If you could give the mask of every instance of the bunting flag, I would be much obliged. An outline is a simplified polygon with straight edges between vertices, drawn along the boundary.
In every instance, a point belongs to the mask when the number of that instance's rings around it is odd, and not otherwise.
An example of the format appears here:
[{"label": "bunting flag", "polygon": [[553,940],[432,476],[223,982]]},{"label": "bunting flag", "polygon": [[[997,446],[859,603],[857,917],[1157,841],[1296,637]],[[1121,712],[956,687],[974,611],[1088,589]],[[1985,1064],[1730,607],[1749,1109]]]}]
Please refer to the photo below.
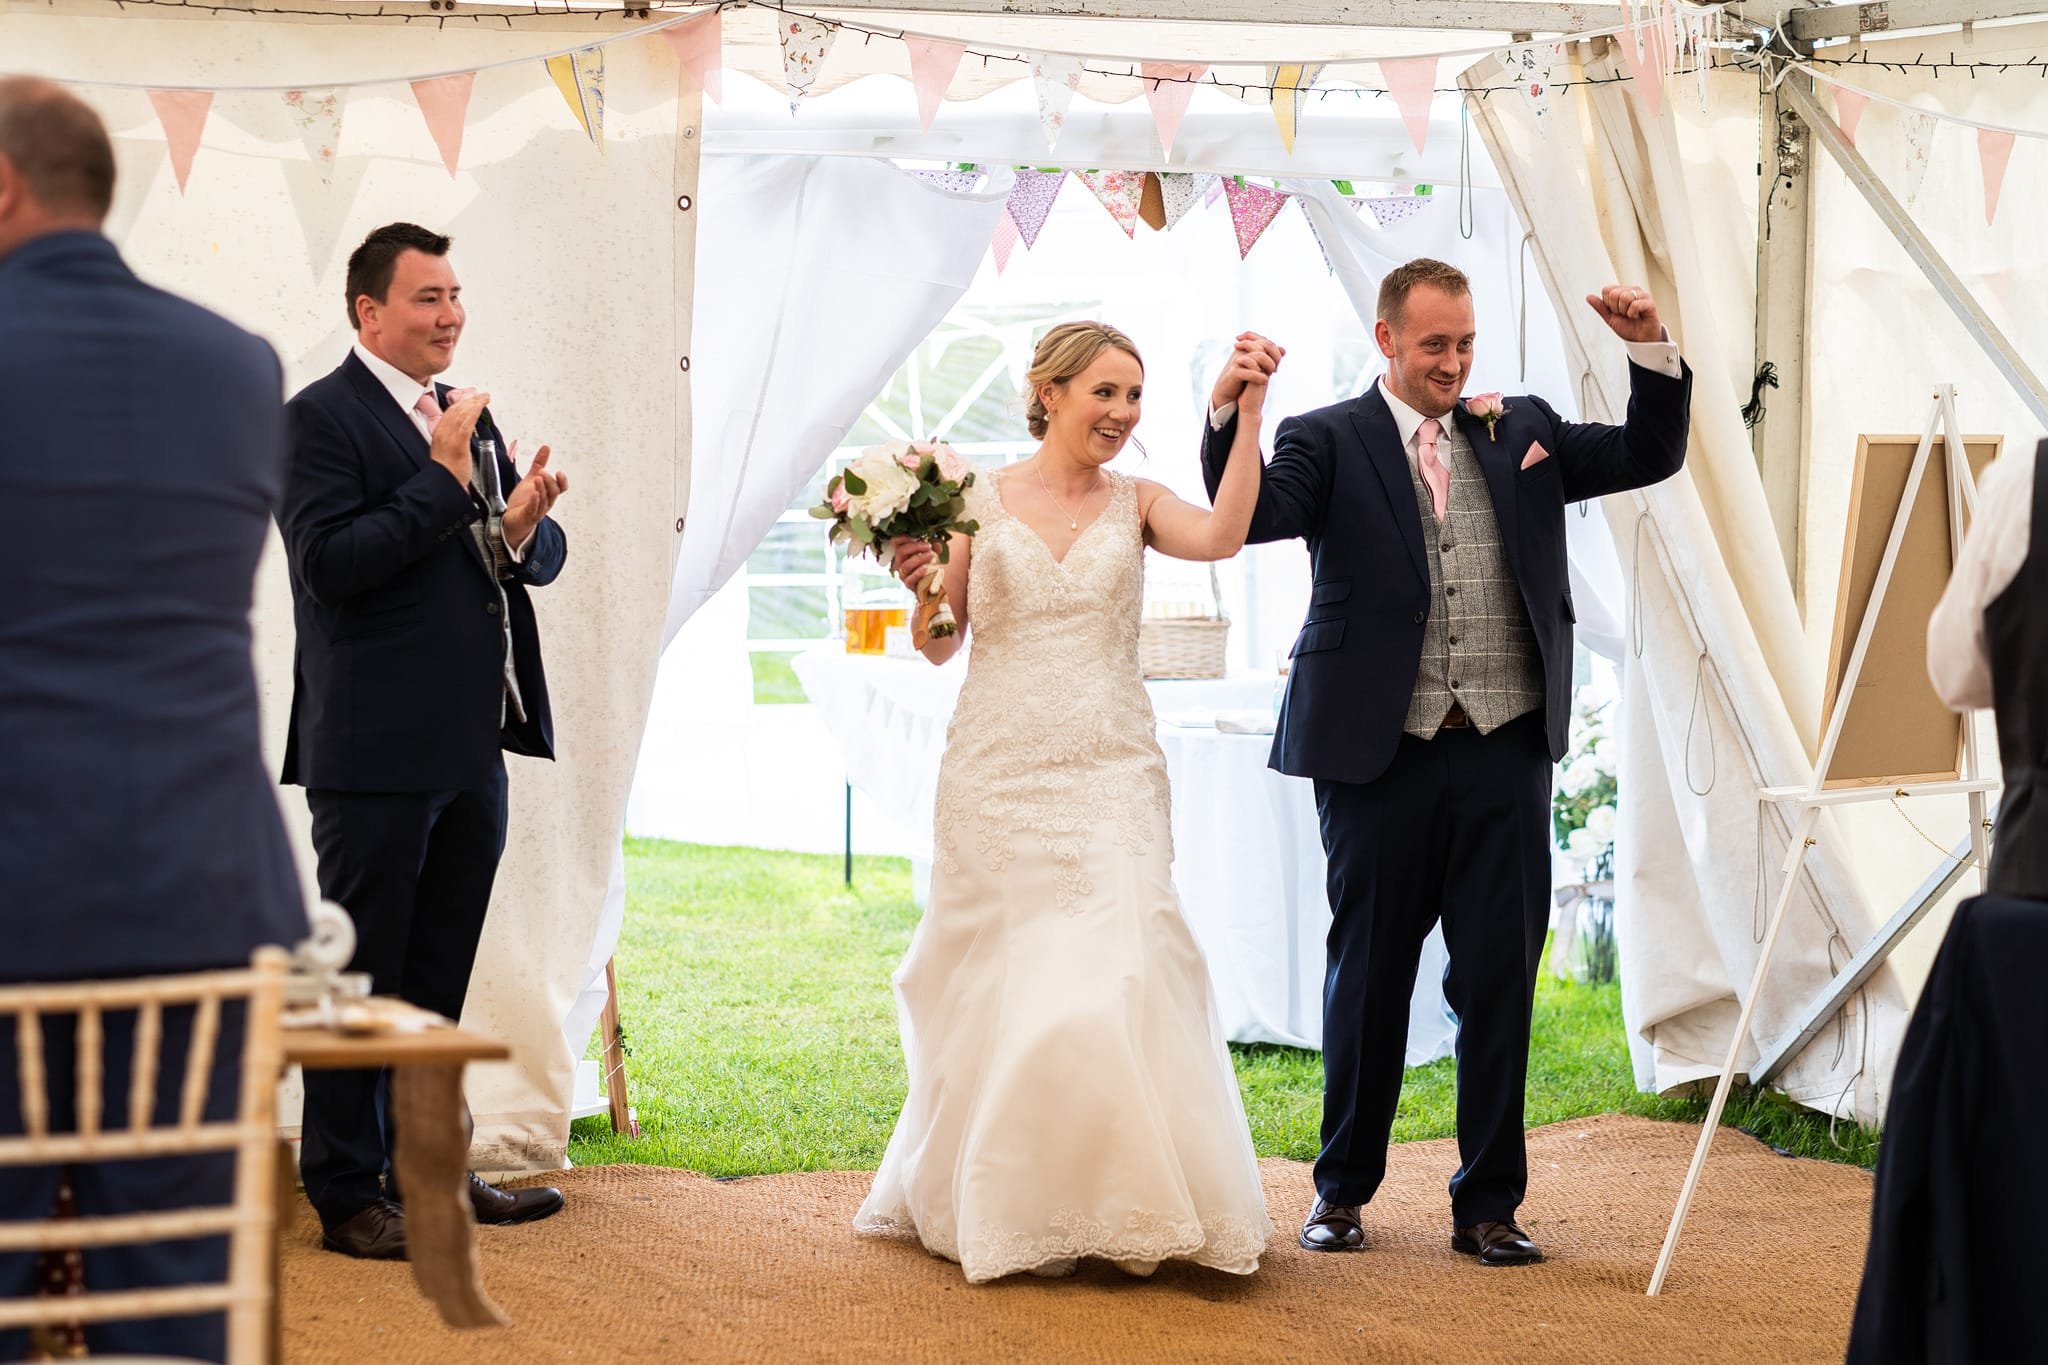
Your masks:
[{"label": "bunting flag", "polygon": [[1140,205],[1144,195],[1147,176],[1144,172],[1111,171],[1107,172],[1075,172],[1076,176],[1092,191],[1127,237],[1134,237]]},{"label": "bunting flag", "polygon": [[1302,215],[1308,223],[1313,237],[1316,242],[1326,266],[1326,273],[1335,274],[1334,260],[1317,224],[1315,215],[1310,211],[1305,201],[1301,203]]},{"label": "bunting flag", "polygon": [[1163,195],[1158,176],[1147,172],[1143,180],[1143,188],[1138,209],[1138,219],[1155,232],[1166,230],[1168,226]]},{"label": "bunting flag", "polygon": [[908,49],[910,68],[918,102],[921,127],[928,133],[931,129],[944,96],[966,52],[965,44],[945,40],[905,35],[903,40]]},{"label": "bunting flag", "polygon": [[1141,72],[1147,100],[1154,118],[1163,156],[1169,156],[1179,126],[1192,98],[1196,85],[1207,71],[1206,65],[1156,62],[1143,62]]},{"label": "bunting flag", "polygon": [[324,185],[331,185],[338,148],[346,91],[343,87],[309,91],[297,90],[284,92],[282,98],[294,123],[298,126],[309,161],[314,165]]},{"label": "bunting flag", "polygon": [[1019,229],[1007,211],[1000,218],[990,246],[999,276],[1005,271],[1019,239]]},{"label": "bunting flag", "polygon": [[1909,209],[1914,205],[1926,178],[1931,156],[1931,146],[1936,127],[1936,116],[1923,111],[1911,110],[1902,112],[1904,168],[1903,172],[1904,202]]},{"label": "bunting flag", "polygon": [[1845,138],[1851,145],[1855,144],[1857,127],[1868,103],[1868,96],[1859,91],[1842,86],[1835,86],[1834,93],[1838,125]]},{"label": "bunting flag", "polygon": [[603,148],[605,54],[600,46],[545,59],[548,74],[590,140]]},{"label": "bunting flag", "polygon": [[1289,155],[1293,153],[1299,117],[1306,92],[1313,86],[1322,68],[1321,64],[1294,63],[1268,66],[1268,82],[1272,87],[1272,107],[1283,145]]},{"label": "bunting flag", "polygon": [[980,188],[985,174],[979,169],[918,169],[910,172],[914,177],[950,193],[962,194],[971,193]]},{"label": "bunting flag", "polygon": [[1385,229],[1405,220],[1424,210],[1433,202],[1429,196],[1406,195],[1367,198],[1356,202],[1372,214],[1379,227]]},{"label": "bunting flag", "polygon": [[790,98],[791,112],[795,113],[803,97],[808,94],[820,73],[838,33],[837,26],[818,20],[785,14],[780,19],[780,38],[786,87]]},{"label": "bunting flag", "polygon": [[1028,251],[1033,246],[1051,211],[1058,193],[1065,179],[1065,172],[1044,172],[1019,168],[1016,172],[1016,185],[1007,203],[1007,214],[1014,222]]},{"label": "bunting flag", "polygon": [[722,9],[714,11],[686,23],[669,25],[657,31],[668,43],[681,65],[702,92],[716,104],[722,104]]},{"label": "bunting flag", "polygon": [[1214,175],[1209,175],[1203,194],[1204,207],[1213,206],[1225,192],[1222,177]]},{"label": "bunting flag", "polygon": [[2009,158],[2015,143],[2014,133],[1980,128],[1978,132],[1978,146],[1983,177],[1985,200],[1985,219],[1988,226],[1994,221]]},{"label": "bunting flag", "polygon": [[1224,193],[1228,200],[1242,260],[1272,223],[1291,196],[1270,188],[1239,182],[1237,177],[1224,177],[1222,181]]},{"label": "bunting flag", "polygon": [[192,164],[214,96],[209,90],[148,90],[148,97],[164,130],[170,161],[180,193],[184,193]]},{"label": "bunting flag", "polygon": [[452,178],[456,175],[464,129],[464,122],[475,79],[475,72],[452,76],[411,82],[411,88],[432,137]]},{"label": "bunting flag", "polygon": [[1163,230],[1172,228],[1193,208],[1205,189],[1212,188],[1213,176],[1207,177],[1178,173],[1163,173],[1155,177],[1159,186],[1165,222]]},{"label": "bunting flag", "polygon": [[1033,58],[1032,67],[1041,120],[1049,149],[1055,147],[1062,131],[1075,94],[1078,90],[1082,69],[1080,59],[1066,56],[1039,55]]},{"label": "bunting flag", "polygon": [[1433,100],[1438,61],[1434,55],[1384,60],[1379,61],[1381,74],[1398,109],[1419,155],[1424,151],[1429,132],[1431,104]]},{"label": "bunting flag", "polygon": [[1515,77],[1540,132],[1548,129],[1552,72],[1560,50],[1555,44],[1510,49],[1503,61],[1511,76]]},{"label": "bunting flag", "polygon": [[1652,119],[1660,119],[1662,112],[1662,84],[1665,61],[1662,33],[1664,17],[1661,13],[1639,18],[1629,0],[1622,0],[1626,26],[1615,37],[1635,91]]}]

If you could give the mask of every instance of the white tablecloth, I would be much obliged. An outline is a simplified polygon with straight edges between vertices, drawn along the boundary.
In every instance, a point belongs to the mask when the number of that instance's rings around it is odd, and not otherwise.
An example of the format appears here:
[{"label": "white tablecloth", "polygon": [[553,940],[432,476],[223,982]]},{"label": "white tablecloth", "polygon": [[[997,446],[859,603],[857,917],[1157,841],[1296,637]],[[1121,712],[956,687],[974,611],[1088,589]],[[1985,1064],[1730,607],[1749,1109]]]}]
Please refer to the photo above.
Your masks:
[{"label": "white tablecloth", "polygon": [[[1227,1035],[1232,1040],[1319,1048],[1326,935],[1330,919],[1324,887],[1325,864],[1312,785],[1266,767],[1271,736],[1219,732],[1209,721],[1219,713],[1270,712],[1276,680],[1270,675],[1203,681],[1148,682],[1171,784],[1176,883],[1184,913],[1208,963]],[[934,790],[948,722],[965,672],[964,659],[936,668],[922,660],[849,655],[834,645],[806,652],[792,661],[796,674],[843,749],[851,784],[902,821],[928,863]],[[1440,930],[1431,933],[1411,1003],[1407,1053],[1410,1066],[1450,1054],[1455,1027],[1440,990],[1445,954]]]}]

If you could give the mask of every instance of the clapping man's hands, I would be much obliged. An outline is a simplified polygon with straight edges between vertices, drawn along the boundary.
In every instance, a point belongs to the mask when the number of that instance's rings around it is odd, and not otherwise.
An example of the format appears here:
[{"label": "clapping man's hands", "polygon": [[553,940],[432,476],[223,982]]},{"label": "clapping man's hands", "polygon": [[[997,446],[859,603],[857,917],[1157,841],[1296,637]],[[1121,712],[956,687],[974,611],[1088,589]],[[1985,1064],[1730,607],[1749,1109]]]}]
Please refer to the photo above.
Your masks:
[{"label": "clapping man's hands", "polygon": [[548,470],[551,447],[543,445],[522,478],[507,494],[502,524],[506,543],[514,548],[523,546],[560,496],[566,491],[567,475]]}]

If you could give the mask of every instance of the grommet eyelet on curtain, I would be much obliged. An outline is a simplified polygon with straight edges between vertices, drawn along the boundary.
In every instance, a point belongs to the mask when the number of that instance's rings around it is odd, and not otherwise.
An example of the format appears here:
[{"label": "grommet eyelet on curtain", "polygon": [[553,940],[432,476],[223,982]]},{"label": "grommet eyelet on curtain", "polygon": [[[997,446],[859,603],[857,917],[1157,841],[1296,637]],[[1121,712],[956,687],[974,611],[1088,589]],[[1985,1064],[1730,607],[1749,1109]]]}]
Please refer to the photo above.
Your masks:
[{"label": "grommet eyelet on curtain", "polygon": [[686,373],[690,371],[691,367],[691,361],[689,356],[683,356],[680,361],[680,367],[681,371]]},{"label": "grommet eyelet on curtain", "polygon": [[684,518],[678,517],[675,523],[675,529],[678,534],[682,533],[684,528]]},{"label": "grommet eyelet on curtain", "polygon": [[678,197],[677,204],[679,210],[687,212],[693,207],[693,200],[691,196],[686,194]]},{"label": "grommet eyelet on curtain", "polygon": [[696,129],[693,125],[683,130],[683,137],[687,140],[695,139],[696,134]]}]

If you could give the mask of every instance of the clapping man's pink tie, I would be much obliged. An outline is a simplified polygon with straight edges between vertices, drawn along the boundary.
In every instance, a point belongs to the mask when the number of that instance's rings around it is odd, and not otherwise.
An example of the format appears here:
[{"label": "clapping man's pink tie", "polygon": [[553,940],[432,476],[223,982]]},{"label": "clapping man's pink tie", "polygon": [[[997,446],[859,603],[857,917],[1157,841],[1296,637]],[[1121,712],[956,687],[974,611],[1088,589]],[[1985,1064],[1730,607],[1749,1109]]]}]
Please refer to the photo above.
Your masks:
[{"label": "clapping man's pink tie", "polygon": [[414,405],[414,409],[425,419],[428,430],[432,431],[443,413],[443,409],[432,389],[424,390]]},{"label": "clapping man's pink tie", "polygon": [[1437,418],[1426,418],[1417,430],[1418,462],[1421,476],[1430,493],[1435,518],[1441,523],[1446,515],[1450,473],[1437,452],[1443,427]]}]

